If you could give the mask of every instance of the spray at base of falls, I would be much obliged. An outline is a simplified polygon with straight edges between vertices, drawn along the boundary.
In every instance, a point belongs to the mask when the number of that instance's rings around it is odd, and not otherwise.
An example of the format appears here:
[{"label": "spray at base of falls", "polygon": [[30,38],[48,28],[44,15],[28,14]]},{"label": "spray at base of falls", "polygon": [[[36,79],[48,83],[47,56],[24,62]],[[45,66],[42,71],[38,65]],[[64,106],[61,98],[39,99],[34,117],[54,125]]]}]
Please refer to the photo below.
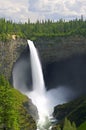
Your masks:
[{"label": "spray at base of falls", "polygon": [[[32,101],[36,106],[38,110],[39,117],[38,124],[37,122],[38,127],[37,130],[46,130],[46,129],[48,130],[51,124],[50,121],[50,119],[49,118],[51,113],[48,106],[49,102],[46,96],[46,92],[45,85],[43,77],[43,74],[40,61],[38,55],[37,51],[32,41],[28,40],[28,43],[30,50],[31,66],[32,74],[33,87],[33,91],[31,92],[27,92],[26,95],[32,99]],[[47,126],[48,128],[46,128]]]},{"label": "spray at base of falls", "polygon": [[28,44],[30,49],[31,63],[32,74],[33,86],[32,85],[33,89],[32,91],[29,91],[28,86],[25,81],[26,76],[25,78],[26,75],[27,77],[25,69],[31,65],[24,61],[26,60],[21,59],[21,61],[17,62],[13,69],[12,75],[13,77],[13,86],[24,94],[25,94],[32,99],[33,104],[37,107],[39,116],[39,120],[37,122],[37,130],[51,130],[52,126],[52,123],[50,122],[54,122],[55,124],[55,119],[53,119],[52,115],[54,106],[59,105],[57,104],[62,104],[66,102],[68,102],[68,100],[70,96],[74,97],[75,93],[74,91],[70,90],[70,87],[68,90],[68,87],[64,86],[57,86],[57,88],[50,89],[49,91],[46,91],[45,84],[44,82],[42,70],[38,55],[35,47],[32,41],[28,40]]}]

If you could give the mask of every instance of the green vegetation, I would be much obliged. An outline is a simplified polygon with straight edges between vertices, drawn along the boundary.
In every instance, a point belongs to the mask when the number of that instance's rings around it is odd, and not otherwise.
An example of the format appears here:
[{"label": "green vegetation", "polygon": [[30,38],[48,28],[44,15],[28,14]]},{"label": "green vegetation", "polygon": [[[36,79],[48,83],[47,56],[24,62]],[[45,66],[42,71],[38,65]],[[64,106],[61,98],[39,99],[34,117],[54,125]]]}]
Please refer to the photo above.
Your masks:
[{"label": "green vegetation", "polygon": [[81,16],[81,19],[77,19],[77,18],[74,20],[68,21],[68,22],[61,19],[59,21],[55,22],[49,21],[51,20],[45,21],[41,21],[43,22],[38,21],[35,23],[30,23],[30,20],[28,20],[28,23],[15,23],[11,21],[7,21],[3,18],[0,19],[0,40],[4,41],[8,40],[12,38],[12,35],[15,35],[15,38],[24,38],[28,39],[29,38],[33,40],[36,40],[38,36],[39,37],[47,37],[62,36],[77,35],[81,35],[86,36],[86,22],[84,19],[83,21],[83,16]]},{"label": "green vegetation", "polygon": [[[19,130],[18,121],[17,123],[18,117],[17,110],[15,108],[15,104],[14,99],[12,95],[12,91],[9,87],[8,83],[5,82],[5,85],[7,86],[0,86],[0,105],[1,103],[0,108],[0,124],[1,128],[7,127],[5,128],[10,129],[11,129],[11,128],[15,130]],[[2,76],[1,79],[2,81]]]},{"label": "green vegetation", "polygon": [[86,130],[86,121],[80,125],[77,130]]},{"label": "green vegetation", "polygon": [[65,118],[63,127],[62,127],[58,124],[55,126],[54,126],[52,130],[86,130],[86,121],[83,123],[78,127],[77,128],[74,122],[71,123],[67,118]]},{"label": "green vegetation", "polygon": [[71,124],[71,122],[66,118],[65,118],[63,130],[76,130],[76,126],[74,122]]},{"label": "green vegetation", "polygon": [[32,130],[36,130],[36,126],[35,122],[29,114],[23,104],[26,103],[28,103],[29,99],[24,95],[23,95],[18,91],[11,87],[8,81],[5,81],[7,80],[3,77],[5,76],[0,76],[0,129],[5,129],[6,127],[6,130],[30,130],[28,129]]},{"label": "green vegetation", "polygon": [[[56,51],[54,54],[58,52],[58,55],[60,57],[64,55],[70,55],[72,52],[70,50],[75,48],[75,52],[77,50],[76,47],[78,48],[78,45],[77,47],[74,40],[74,44],[69,42],[62,42],[65,40],[59,38],[61,37],[72,36],[76,35],[76,36],[79,41],[79,37],[80,36],[86,36],[86,21],[85,19],[84,21],[82,16],[80,20],[76,19],[72,21],[63,21],[62,19],[56,22],[53,22],[49,20],[47,21],[43,21],[41,22],[37,21],[37,23],[30,23],[29,19],[28,22],[29,23],[15,23],[11,21],[7,21],[3,18],[0,19],[0,40],[3,41],[10,41],[8,40],[19,38],[35,40],[38,39],[38,41],[47,41],[48,37],[47,39],[48,36],[50,40],[49,43],[53,43],[57,43],[57,40],[63,44],[59,44],[53,48],[52,52],[53,54],[53,51],[56,47]],[[27,110],[24,104],[27,104],[29,100],[26,96],[22,94],[18,91],[11,87],[9,83],[4,77],[5,76],[0,76],[0,129],[2,129],[6,128],[6,130],[36,130],[36,126],[35,122],[30,115]],[[63,129],[62,128],[62,126],[60,124],[54,127],[53,130],[71,130],[76,130],[76,125],[78,127],[77,130],[86,130],[86,104],[86,97],[82,97],[84,98],[78,98],[80,99],[71,102],[67,104],[64,104],[60,106],[56,107],[55,115],[57,119],[60,118],[59,120],[63,121],[65,119],[63,127]],[[6,60],[4,60],[4,65],[1,64],[3,63],[0,63],[0,67],[3,66],[4,66],[4,71],[5,69],[5,61],[6,61],[7,64],[9,60],[8,60],[6,56]],[[50,122],[46,119],[46,129],[50,126]],[[51,44],[47,46],[51,52],[52,45],[53,44]],[[82,43],[82,48],[81,45],[81,41],[79,46],[80,49],[86,47],[83,47],[84,42]],[[59,37],[58,39],[56,39],[54,38],[54,42],[51,37]],[[47,57],[47,53],[44,54],[44,56]],[[1,53],[1,56],[3,56],[3,53]],[[63,51],[64,49],[67,54]],[[42,40],[39,39],[42,38]],[[72,124],[70,123],[73,122]],[[78,34],[78,38],[77,36]]]},{"label": "green vegetation", "polygon": [[65,118],[63,127],[62,129],[60,125],[58,125],[54,127],[53,126],[53,130],[77,130],[76,126],[74,122],[72,123],[66,118]]},{"label": "green vegetation", "polygon": [[[73,130],[71,129],[76,130],[86,130],[86,96],[83,96],[75,100],[65,104],[57,106],[56,105],[54,113],[55,119],[56,117],[59,121],[59,123],[55,126],[56,128],[52,130],[58,130],[58,128],[62,130]],[[72,125],[71,123],[72,121]],[[64,129],[61,129],[62,128]]]},{"label": "green vegetation", "polygon": [[83,123],[86,121],[86,96],[82,96],[84,97],[81,97],[75,100],[65,104],[57,106],[55,108],[54,114],[55,118],[56,118],[61,121],[63,121],[65,118],[66,116],[72,123],[74,121],[77,127],[78,127]]}]

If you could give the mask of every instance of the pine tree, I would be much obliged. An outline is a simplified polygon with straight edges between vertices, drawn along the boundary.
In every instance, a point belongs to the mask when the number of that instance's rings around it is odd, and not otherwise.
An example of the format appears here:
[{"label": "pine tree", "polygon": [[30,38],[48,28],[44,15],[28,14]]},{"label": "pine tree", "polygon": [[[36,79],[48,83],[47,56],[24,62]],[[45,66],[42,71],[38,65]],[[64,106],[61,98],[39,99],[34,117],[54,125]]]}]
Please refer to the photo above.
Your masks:
[{"label": "pine tree", "polygon": [[66,118],[65,118],[63,130],[76,130],[76,127],[74,121],[71,125],[71,122]]}]

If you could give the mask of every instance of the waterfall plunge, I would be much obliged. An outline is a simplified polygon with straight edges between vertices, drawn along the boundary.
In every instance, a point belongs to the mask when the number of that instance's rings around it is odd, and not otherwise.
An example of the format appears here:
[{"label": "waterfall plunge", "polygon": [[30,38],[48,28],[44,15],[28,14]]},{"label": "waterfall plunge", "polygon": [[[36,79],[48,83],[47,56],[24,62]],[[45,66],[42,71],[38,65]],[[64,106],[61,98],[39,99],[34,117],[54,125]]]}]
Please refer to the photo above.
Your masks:
[{"label": "waterfall plunge", "polygon": [[33,86],[34,90],[40,91],[41,92],[45,90],[45,86],[43,76],[41,65],[39,59],[36,48],[35,47],[32,41],[28,40],[28,44],[30,49],[30,53],[31,63],[32,74]]},{"label": "waterfall plunge", "polygon": [[19,62],[17,62],[13,69],[12,75],[13,77],[13,84],[14,88],[18,89],[21,92],[26,95],[30,98],[32,99],[33,104],[37,107],[39,116],[39,120],[37,122],[37,126],[38,126],[37,130],[50,130],[51,128],[51,122],[50,118],[53,116],[51,116],[53,111],[53,107],[58,104],[56,100],[54,98],[55,94],[55,92],[53,96],[52,90],[48,92],[47,92],[45,88],[45,84],[44,82],[42,70],[41,66],[37,52],[37,51],[32,41],[28,40],[28,45],[30,49],[30,54],[31,66],[32,77],[33,85],[32,84],[33,90],[31,91],[29,91],[28,87],[25,82],[24,80],[25,72],[26,70],[24,69],[30,66],[30,65],[28,65],[26,61],[21,59]]},{"label": "waterfall plunge", "polygon": [[26,95],[32,99],[32,101],[36,106],[37,107],[39,116],[38,125],[39,128],[36,130],[45,130],[45,128],[46,120],[49,124],[50,122],[49,118],[50,114],[50,111],[48,106],[49,102],[46,96],[45,84],[44,82],[42,70],[41,66],[37,52],[37,51],[32,41],[28,40],[28,43],[30,50],[31,66],[32,73],[33,87],[33,91],[31,92],[27,92]]},{"label": "waterfall plunge", "polygon": [[51,116],[51,115],[53,111],[54,106],[67,102],[67,101],[71,94],[73,97],[74,92],[73,92],[69,89],[63,86],[59,86],[58,88],[49,90],[50,91],[46,91],[45,87],[45,83],[44,82],[42,70],[38,55],[35,47],[32,41],[28,40],[28,44],[30,49],[31,68],[32,72],[33,87],[33,91],[30,91],[26,88],[28,88],[28,85],[27,87],[25,83],[26,82],[20,81],[25,79],[23,79],[25,77],[22,77],[22,79],[21,79],[21,77],[23,74],[25,75],[24,70],[24,68],[28,66],[29,68],[29,65],[23,61],[19,62],[14,66],[12,74],[13,76],[13,84],[14,88],[18,89],[20,91],[25,94],[32,99],[32,101],[36,106],[38,110],[39,118],[37,125],[38,125],[38,129],[36,130],[48,130],[52,129],[50,128],[52,120],[50,120]]}]

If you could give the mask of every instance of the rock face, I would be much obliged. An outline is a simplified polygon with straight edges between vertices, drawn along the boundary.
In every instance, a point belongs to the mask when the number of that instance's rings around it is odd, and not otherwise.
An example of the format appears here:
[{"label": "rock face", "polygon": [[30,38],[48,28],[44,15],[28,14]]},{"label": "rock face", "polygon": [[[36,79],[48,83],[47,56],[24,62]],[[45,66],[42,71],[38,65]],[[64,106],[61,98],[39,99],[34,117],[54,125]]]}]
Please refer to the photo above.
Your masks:
[{"label": "rock face", "polygon": [[[36,46],[39,51],[40,56],[42,63],[46,65],[48,63],[49,63],[61,60],[62,59],[67,59],[65,58],[70,57],[75,54],[82,54],[86,53],[86,38],[81,36],[82,37],[77,36],[73,37],[73,36],[71,37],[41,37],[39,38],[35,41],[34,42]],[[18,39],[14,40],[11,40],[5,43],[5,42],[0,41],[0,74],[4,74],[8,79],[10,78],[13,66],[17,60],[20,56],[21,54],[27,46],[27,41],[22,39]]]},{"label": "rock face", "polygon": [[26,102],[23,104],[26,109],[27,109],[28,113],[32,116],[35,121],[38,120],[39,116],[38,118],[38,111],[35,105],[34,105],[30,99],[29,98],[29,102]]},{"label": "rock face", "polygon": [[39,51],[40,56],[43,62],[44,60],[45,64],[46,62],[50,63],[56,61],[58,61],[62,59],[66,59],[68,57],[72,57],[70,56],[80,53],[78,54],[82,54],[85,53],[86,49],[86,38],[81,36],[80,37],[78,36],[74,36],[69,37],[55,37],[47,38],[49,37],[41,38],[40,38],[35,41],[34,42],[37,47]]},{"label": "rock face", "polygon": [[86,81],[85,83],[86,71],[85,67],[86,65],[86,39],[85,37],[73,36],[70,37],[56,37],[50,38],[48,39],[47,37],[42,39],[40,37],[36,42],[35,40],[35,45],[36,45],[39,51],[40,57],[42,62],[44,75],[45,83],[48,89],[55,87],[54,88],[58,86],[65,86],[73,88],[73,90],[77,92],[77,89],[81,91],[78,92],[83,93],[82,91],[86,92]]},{"label": "rock face", "polygon": [[19,40],[12,40],[8,42],[4,42],[0,41],[0,74],[4,74],[7,79],[9,79],[11,75],[12,69],[13,66],[20,55],[26,47],[27,45],[25,40],[17,39]]},{"label": "rock face", "polygon": [[[44,75],[45,81],[48,87],[50,83],[51,84],[51,79],[56,77],[56,81],[55,79],[52,80],[55,80],[55,85],[59,85],[61,83],[66,84],[66,82],[69,83],[68,86],[71,85],[79,86],[75,84],[78,83],[79,80],[80,82],[79,83],[80,87],[83,87],[83,85],[85,90],[86,90],[85,83],[85,78],[82,80],[81,79],[81,77],[86,77],[86,72],[84,71],[86,64],[86,38],[81,36],[72,36],[70,37],[41,37],[39,38],[35,41],[34,42],[39,52],[41,61],[42,61]],[[15,39],[8,42],[4,42],[0,41],[0,75],[3,74],[4,74],[7,79],[10,79],[11,77],[12,70],[16,62],[25,49],[28,49],[26,40],[20,39]],[[61,109],[60,109],[62,113],[62,110],[63,110],[63,115],[65,115],[64,113],[67,113],[66,115],[68,115],[68,113],[64,107],[65,110]],[[82,75],[80,76],[76,79],[77,75]],[[75,69],[71,69],[71,64],[72,64],[72,68],[74,68]],[[71,77],[69,77],[70,73],[72,74]],[[77,58],[75,58],[73,60],[73,56]],[[55,71],[54,71],[55,65],[56,67]],[[81,68],[84,68],[82,72]],[[58,111],[59,107],[59,105],[57,108]],[[77,70],[77,68],[78,64],[79,66]],[[60,112],[59,115],[62,116]],[[57,115],[56,118],[58,118],[58,115],[56,114]],[[65,70],[68,70],[67,73]],[[51,87],[52,88],[53,88],[52,84]],[[46,89],[50,89],[49,87]],[[77,122],[76,120],[76,124],[78,124]],[[55,73],[51,73],[54,72],[56,72]],[[49,82],[49,83],[47,82],[48,80]],[[53,70],[52,68],[53,66]],[[54,74],[56,73],[56,75]],[[66,73],[66,77],[65,75]],[[66,69],[65,68],[66,66]],[[71,70],[71,73],[70,71]],[[78,72],[80,73],[77,73]],[[61,78],[58,78],[59,77]],[[76,88],[77,90],[77,87]],[[86,111],[86,108],[85,109]]]},{"label": "rock face", "polygon": [[[85,69],[86,63],[86,38],[81,36],[72,36],[70,37],[39,37],[35,42],[34,40],[35,45],[37,48],[40,55],[41,62],[42,62],[44,76],[46,87],[47,85],[47,89],[49,89],[60,85],[74,87],[77,91],[78,86],[81,87],[85,87],[86,85],[85,79],[86,75]],[[29,53],[27,54],[23,54],[29,52],[29,47],[28,49],[27,41],[22,39],[15,39],[17,40],[12,40],[8,42],[4,43],[5,42],[0,42],[0,74],[4,74],[7,78],[8,79],[10,79],[12,71],[13,68],[16,63],[21,55],[23,55],[23,59],[28,58]],[[31,79],[31,75],[27,67],[27,71],[30,75],[26,74],[27,75],[28,79]],[[31,87],[31,82],[30,82],[26,84],[30,84],[29,86]],[[86,90],[86,88],[83,89]],[[27,80],[26,82],[28,82]]]},{"label": "rock face", "polygon": [[65,104],[59,105],[55,107],[54,112],[53,114],[56,119],[57,119],[59,123],[62,123],[64,120],[66,116],[72,123],[74,121],[76,124],[78,126],[84,122],[86,121],[86,96],[82,97],[81,97],[75,100]]}]

